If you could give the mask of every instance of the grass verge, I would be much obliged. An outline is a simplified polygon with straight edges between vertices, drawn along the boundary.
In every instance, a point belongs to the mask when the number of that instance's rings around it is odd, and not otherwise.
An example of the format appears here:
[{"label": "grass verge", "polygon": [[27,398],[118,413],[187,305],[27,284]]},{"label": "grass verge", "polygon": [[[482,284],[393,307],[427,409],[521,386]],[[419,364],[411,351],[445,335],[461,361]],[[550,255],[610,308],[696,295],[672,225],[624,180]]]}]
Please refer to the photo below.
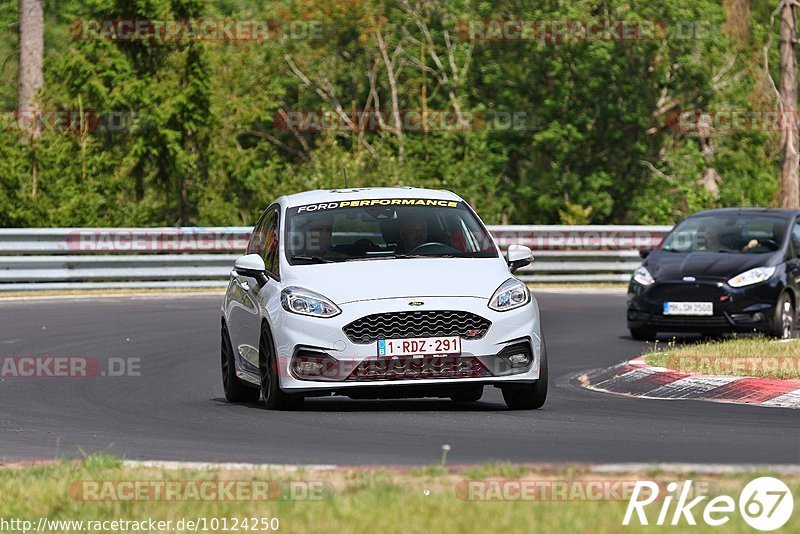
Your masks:
[{"label": "grass verge", "polygon": [[772,379],[800,379],[800,339],[786,340],[776,340],[760,337],[751,337],[683,345],[679,346],[672,342],[665,347],[656,345],[645,356],[646,364],[682,371],[705,374],[756,377]]},{"label": "grass verge", "polygon": [[[483,502],[470,501],[460,489],[467,481],[522,480],[571,484],[572,488],[584,487],[587,481],[608,483],[651,479],[666,487],[667,482],[691,480],[709,496],[725,494],[736,499],[746,483],[760,475],[749,473],[701,476],[688,473],[629,473],[601,474],[576,466],[545,471],[511,464],[491,464],[465,469],[405,469],[391,468],[339,469],[327,471],[202,470],[125,467],[118,459],[92,455],[82,462],[64,461],[52,464],[0,469],[0,518],[29,520],[35,527],[40,517],[57,520],[88,521],[143,520],[172,521],[171,526],[152,532],[178,532],[192,530],[178,527],[179,520],[206,521],[206,526],[218,525],[210,531],[223,532],[223,521],[227,521],[228,531],[236,519],[277,518],[280,531],[304,533],[419,532],[599,532],[642,531],[646,528],[621,526],[627,505],[627,498],[588,499],[583,492],[568,491],[565,499]],[[205,499],[175,500],[147,498],[136,500],[86,500],[86,496],[110,496],[102,490],[85,490],[94,482],[101,486],[122,481],[215,482],[225,481],[266,482],[283,488],[266,501]],[[745,532],[750,530],[740,515],[733,513],[725,532]],[[779,476],[796,494],[800,488],[800,475]],[[658,501],[647,510],[650,522],[655,522],[663,501]],[[691,529],[695,532],[717,531],[702,524],[702,511],[694,514],[700,525]],[[78,528],[58,527],[50,523],[47,532],[79,532]],[[239,523],[239,531],[271,531],[259,522],[258,529],[243,529]],[[677,532],[687,527],[660,527]],[[321,491],[307,489],[314,483]]]}]

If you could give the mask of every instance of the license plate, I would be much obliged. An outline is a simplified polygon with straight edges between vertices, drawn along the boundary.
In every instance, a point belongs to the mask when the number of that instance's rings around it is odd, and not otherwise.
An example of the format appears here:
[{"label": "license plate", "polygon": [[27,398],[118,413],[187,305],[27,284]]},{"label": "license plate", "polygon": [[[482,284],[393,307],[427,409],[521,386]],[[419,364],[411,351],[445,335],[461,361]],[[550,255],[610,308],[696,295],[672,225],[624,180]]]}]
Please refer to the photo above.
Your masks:
[{"label": "license plate", "polygon": [[457,336],[450,336],[448,337],[438,337],[395,339],[382,339],[378,340],[378,356],[383,356],[387,357],[398,356],[452,355],[461,353],[461,339]]},{"label": "license plate", "polygon": [[713,315],[713,303],[709,302],[663,302],[663,314],[666,315],[704,316],[709,316]]}]

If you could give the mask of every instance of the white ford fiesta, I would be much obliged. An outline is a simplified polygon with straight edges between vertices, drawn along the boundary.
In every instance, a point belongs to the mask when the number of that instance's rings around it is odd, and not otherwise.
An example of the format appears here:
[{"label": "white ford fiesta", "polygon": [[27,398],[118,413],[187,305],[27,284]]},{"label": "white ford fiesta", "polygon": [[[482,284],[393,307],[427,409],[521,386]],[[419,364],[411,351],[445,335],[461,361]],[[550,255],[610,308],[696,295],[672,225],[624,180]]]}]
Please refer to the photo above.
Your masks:
[{"label": "white ford fiesta", "polygon": [[461,402],[479,400],[487,384],[501,389],[506,404],[513,409],[534,409],[543,406],[547,392],[547,361],[538,305],[526,285],[511,274],[533,260],[528,247],[511,246],[506,259],[474,211],[462,198],[450,192],[406,187],[313,191],[280,197],[262,213],[244,255],[236,260],[221,312],[221,364],[225,397],[232,402],[254,402],[262,398],[270,409],[289,409],[301,406],[305,397],[337,395],[359,398],[445,397]]}]

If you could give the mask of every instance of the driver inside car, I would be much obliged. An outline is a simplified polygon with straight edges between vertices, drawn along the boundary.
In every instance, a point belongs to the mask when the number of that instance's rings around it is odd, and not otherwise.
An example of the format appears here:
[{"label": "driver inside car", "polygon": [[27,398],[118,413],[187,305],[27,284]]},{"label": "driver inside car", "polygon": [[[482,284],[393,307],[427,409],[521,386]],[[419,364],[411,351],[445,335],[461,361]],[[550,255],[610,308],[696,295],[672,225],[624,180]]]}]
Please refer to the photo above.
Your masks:
[{"label": "driver inside car", "polygon": [[429,242],[428,229],[427,221],[424,216],[417,214],[411,214],[400,221],[400,245],[399,249],[404,253],[411,253],[416,248],[423,244]]},{"label": "driver inside car", "polygon": [[778,249],[783,240],[783,222],[779,222],[772,225],[772,236],[768,238],[756,239],[751,239],[741,250],[744,252],[757,247],[763,247],[769,250],[773,251]]},{"label": "driver inside car", "polygon": [[303,231],[303,239],[302,256],[315,257],[323,259],[339,259],[345,257],[345,255],[335,250],[332,245],[333,216],[325,214],[321,215],[316,215],[309,221]]}]

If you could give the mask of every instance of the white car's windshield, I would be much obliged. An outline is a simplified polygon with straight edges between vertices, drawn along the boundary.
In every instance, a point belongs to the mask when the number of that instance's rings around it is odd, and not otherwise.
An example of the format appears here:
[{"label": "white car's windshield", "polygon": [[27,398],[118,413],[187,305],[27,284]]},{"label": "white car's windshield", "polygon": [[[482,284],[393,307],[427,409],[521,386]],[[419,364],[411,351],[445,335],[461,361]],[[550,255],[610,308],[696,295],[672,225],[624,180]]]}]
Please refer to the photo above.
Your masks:
[{"label": "white car's windshield", "polygon": [[478,258],[496,257],[497,253],[489,234],[474,214],[463,202],[433,199],[366,199],[350,201],[339,201],[295,207],[287,210],[286,237],[286,252],[288,261],[293,265],[361,260],[418,257],[455,257]]}]

